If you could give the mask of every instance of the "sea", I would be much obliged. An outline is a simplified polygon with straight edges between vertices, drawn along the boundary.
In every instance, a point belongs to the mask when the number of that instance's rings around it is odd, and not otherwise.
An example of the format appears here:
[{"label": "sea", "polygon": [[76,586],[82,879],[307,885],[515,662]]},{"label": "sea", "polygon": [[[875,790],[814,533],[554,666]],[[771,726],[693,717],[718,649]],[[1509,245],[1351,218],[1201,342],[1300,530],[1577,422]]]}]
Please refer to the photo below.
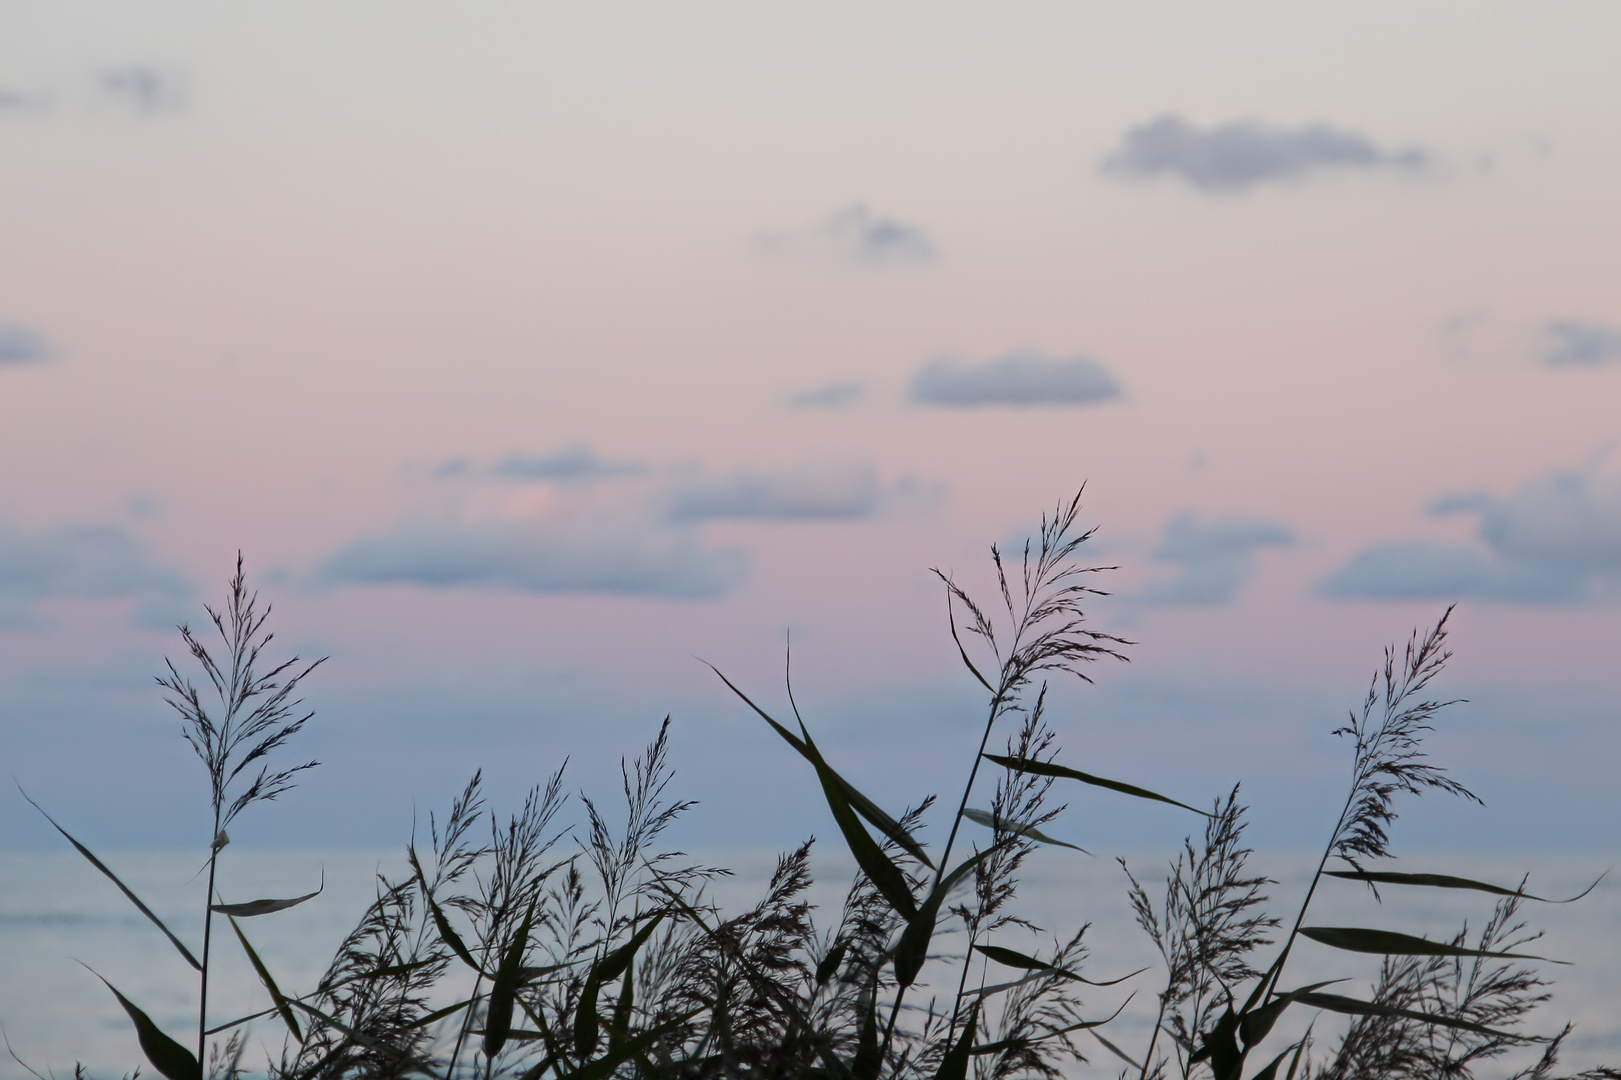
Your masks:
[{"label": "sea", "polygon": [[[196,976],[161,933],[83,858],[67,852],[0,851],[0,1018],[9,1052],[0,1052],[0,1080],[72,1076],[77,1063],[92,1077],[123,1077],[145,1065],[130,1021],[102,978],[147,1012],[159,1026],[184,1043],[196,1041]],[[1150,970],[1113,988],[1086,988],[1086,1010],[1100,1018],[1126,1006],[1103,1031],[1126,1056],[1140,1055],[1151,1029],[1159,959],[1126,904],[1126,880],[1114,855],[1085,857],[1043,848],[1022,873],[1018,911],[1043,931],[1006,931],[996,942],[1028,953],[1086,923],[1090,951],[1082,972],[1099,982],[1148,966]],[[221,895],[228,902],[322,892],[297,908],[242,921],[250,939],[285,993],[312,988],[337,946],[375,894],[377,874],[403,875],[401,852],[225,850],[220,878]],[[1569,904],[1526,904],[1521,914],[1545,935],[1523,951],[1567,963],[1540,965],[1553,996],[1532,1018],[1531,1031],[1550,1036],[1572,1021],[1558,1076],[1605,1064],[1621,1066],[1621,874],[1610,874],[1582,900]],[[1386,887],[1379,902],[1360,884],[1332,880],[1321,886],[1308,925],[1366,926],[1447,939],[1466,923],[1475,930],[1492,914],[1493,898],[1477,892]],[[1405,856],[1396,869],[1458,875],[1514,887],[1529,873],[1528,891],[1547,897],[1573,896],[1610,868],[1604,856],[1563,853]],[[115,852],[104,856],[118,875],[196,952],[203,898],[200,856],[170,852]],[[209,1023],[220,1023],[267,1008],[268,998],[226,924],[216,923]],[[1304,942],[1297,946],[1284,981],[1288,987],[1343,976],[1334,992],[1365,997],[1379,960]],[[757,895],[776,861],[771,851],[694,852],[694,860],[734,870],[709,886],[712,899],[737,911]],[[1292,916],[1316,863],[1313,855],[1255,855],[1250,867],[1275,880],[1273,912]],[[824,921],[834,921],[852,866],[835,855],[816,861],[819,882],[812,896]],[[283,1031],[266,1019],[252,1024],[243,1066],[254,1074],[282,1047]],[[1087,1062],[1071,1068],[1075,1076],[1117,1077],[1126,1065],[1100,1042],[1082,1036]],[[1165,853],[1128,853],[1125,860],[1157,899],[1163,891]],[[1280,1046],[1299,1034],[1317,1013],[1297,1007],[1277,1029]],[[1477,1076],[1507,1076],[1527,1062],[1528,1049],[1478,1069]],[[1336,1018],[1324,1015],[1314,1031],[1320,1047],[1331,1042]]]}]

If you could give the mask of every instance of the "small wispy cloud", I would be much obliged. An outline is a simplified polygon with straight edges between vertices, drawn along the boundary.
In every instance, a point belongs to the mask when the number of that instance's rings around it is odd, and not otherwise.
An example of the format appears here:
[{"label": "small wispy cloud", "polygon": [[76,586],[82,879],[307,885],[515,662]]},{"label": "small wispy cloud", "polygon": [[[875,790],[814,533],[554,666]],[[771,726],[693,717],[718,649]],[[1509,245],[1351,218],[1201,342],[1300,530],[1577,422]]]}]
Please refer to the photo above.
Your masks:
[{"label": "small wispy cloud", "polygon": [[1613,324],[1589,318],[1563,317],[1539,321],[1504,317],[1483,311],[1468,311],[1452,317],[1441,324],[1439,340],[1442,353],[1450,359],[1468,363],[1531,365],[1562,371],[1600,368],[1621,364],[1621,329]]},{"label": "small wispy cloud", "polygon": [[26,629],[49,625],[38,609],[40,604],[57,599],[134,599],[136,621],[142,625],[170,626],[185,616],[184,605],[191,591],[181,574],[157,562],[141,543],[114,525],[65,525],[30,532],[0,521],[0,629]]},{"label": "small wispy cloud", "polygon": [[788,398],[788,404],[795,409],[840,409],[852,404],[862,396],[865,388],[862,383],[851,381],[829,383],[825,385],[796,392]]},{"label": "small wispy cloud", "polygon": [[21,365],[39,362],[49,358],[52,353],[45,340],[38,332],[23,326],[11,324],[0,324],[0,367]]},{"label": "small wispy cloud", "polygon": [[32,97],[19,91],[6,87],[0,86],[0,114],[10,111],[25,111],[38,107],[39,103]]},{"label": "small wispy cloud", "polygon": [[804,521],[859,520],[873,517],[885,502],[886,492],[870,464],[815,464],[777,471],[741,470],[720,476],[697,479],[675,486],[668,496],[667,515],[673,521],[740,519],[775,521]]},{"label": "small wispy cloud", "polygon": [[1621,597],[1621,475],[1601,473],[1595,465],[1575,470],[1557,470],[1529,482],[1505,497],[1482,492],[1439,497],[1427,508],[1433,516],[1474,516],[1477,545],[1411,540],[1375,544],[1358,553],[1319,583],[1324,595],[1346,599],[1446,601],[1472,599],[1508,603],[1560,605],[1600,602]]},{"label": "small wispy cloud", "polygon": [[520,480],[581,481],[623,476],[640,475],[647,471],[647,466],[636,462],[616,462],[604,460],[586,445],[574,444],[549,454],[537,455],[513,454],[493,466],[490,471],[495,476]]},{"label": "small wispy cloud", "polygon": [[485,589],[533,593],[615,594],[697,600],[724,596],[747,578],[748,556],[742,549],[710,542],[709,527],[718,522],[804,524],[865,521],[892,510],[925,507],[937,501],[944,491],[907,478],[885,481],[869,463],[816,461],[778,469],[740,469],[716,474],[695,466],[661,468],[605,462],[587,447],[577,446],[539,457],[513,456],[493,466],[476,466],[464,459],[450,459],[436,473],[452,481],[419,487],[423,500],[411,514],[338,548],[314,570],[313,581],[330,585],[411,585],[439,589]]},{"label": "small wispy cloud", "polygon": [[874,265],[901,262],[928,262],[936,257],[935,245],[919,227],[891,218],[875,215],[864,204],[855,204],[837,213],[825,226],[825,235],[850,258],[856,261]]},{"label": "small wispy cloud", "polygon": [[761,249],[777,254],[873,266],[929,263],[937,257],[936,245],[921,227],[895,218],[875,213],[864,204],[857,203],[844,208],[819,224],[800,231],[769,234],[760,238]]},{"label": "small wispy cloud", "polygon": [[1422,170],[1431,162],[1428,154],[1419,148],[1384,149],[1362,134],[1321,123],[1288,128],[1249,119],[1201,128],[1176,115],[1165,115],[1127,130],[1118,146],[1101,164],[1103,174],[1125,180],[1145,180],[1164,175],[1176,177],[1208,193],[1239,192],[1263,183],[1296,181],[1325,170],[1388,169],[1410,172]]},{"label": "small wispy cloud", "polygon": [[923,404],[959,407],[1000,406],[1077,406],[1097,404],[1120,397],[1121,389],[1113,375],[1097,361],[1085,356],[1053,357],[1031,352],[1016,352],[979,363],[944,357],[927,362],[914,376],[910,386],[910,399]]},{"label": "small wispy cloud", "polygon": [[184,87],[178,77],[149,66],[131,65],[102,71],[97,83],[104,94],[138,113],[151,114],[176,110],[185,106],[187,97]]},{"label": "small wispy cloud", "polygon": [[1268,548],[1288,548],[1296,543],[1294,532],[1284,523],[1262,518],[1222,517],[1206,520],[1186,512],[1171,519],[1165,526],[1158,544],[1149,552],[1152,559],[1176,567],[1173,577],[1151,583],[1134,598],[1142,602],[1161,605],[1218,605],[1230,602],[1257,574],[1259,551]]},{"label": "small wispy cloud", "polygon": [[706,599],[721,596],[744,578],[747,558],[739,551],[706,549],[696,531],[659,528],[647,522],[599,517],[563,517],[526,520],[451,522],[406,521],[380,534],[355,540],[326,561],[320,575],[331,583],[374,585],[408,584],[431,588],[479,588],[536,593],[599,593],[682,599]]},{"label": "small wispy cloud", "polygon": [[1609,325],[1570,319],[1548,321],[1541,328],[1542,344],[1541,361],[1550,368],[1593,367],[1621,362],[1621,330]]}]

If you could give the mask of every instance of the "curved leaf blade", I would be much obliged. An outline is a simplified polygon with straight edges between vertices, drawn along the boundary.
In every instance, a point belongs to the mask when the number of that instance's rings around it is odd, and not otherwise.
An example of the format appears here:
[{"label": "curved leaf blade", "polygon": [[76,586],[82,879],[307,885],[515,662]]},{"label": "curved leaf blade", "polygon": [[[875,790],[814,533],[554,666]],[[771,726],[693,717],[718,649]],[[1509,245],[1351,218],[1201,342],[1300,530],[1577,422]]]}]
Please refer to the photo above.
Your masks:
[{"label": "curved leaf blade", "polygon": [[[899,822],[880,808],[829,766],[828,771],[843,791],[847,800],[853,809],[903,849],[930,869],[935,868],[922,846]],[[808,761],[815,763],[810,746],[765,712],[713,665],[702,660],[726,685],[739,698],[764,720],[797,752]]]},{"label": "curved leaf blade", "polygon": [[935,1080],[965,1080],[972,1055],[973,1038],[977,1031],[980,1007],[983,999],[979,999],[973,1003],[959,1039],[955,1045],[945,1054],[935,1075]]},{"label": "curved leaf blade", "polygon": [[195,1056],[183,1046],[161,1031],[148,1015],[131,1002],[107,980],[92,970],[114,995],[136,1028],[139,1045],[153,1067],[168,1080],[202,1080],[202,1069]]},{"label": "curved leaf blade", "polygon": [[201,972],[202,966],[194,956],[166,926],[119,878],[86,847],[70,834],[19,786],[18,789],[26,800],[97,869],[116,885],[131,902],[156,926],[162,931],[171,943],[194,969]]},{"label": "curved leaf blade", "polygon": [[1325,876],[1377,884],[1389,884],[1479,891],[1495,895],[1524,898],[1546,903],[1567,904],[1585,897],[1603,880],[1604,874],[1581,892],[1567,899],[1549,899],[1517,890],[1465,878],[1440,874],[1358,871],[1324,871]]},{"label": "curved leaf blade", "polygon": [[1141,787],[1100,777],[1053,763],[1024,758],[985,754],[985,758],[1015,771],[1075,780],[1140,798],[1167,803],[1209,817],[1214,815]]},{"label": "curved leaf blade", "polygon": [[321,894],[324,889],[324,869],[321,884],[314,892],[290,899],[263,899],[236,904],[210,904],[210,910],[234,918],[252,917],[286,910],[303,903]]},{"label": "curved leaf blade", "polygon": [[962,812],[965,818],[984,827],[1025,837],[1043,843],[1072,849],[1088,855],[1093,853],[1079,846],[1048,836],[1032,825],[1021,826],[1014,822],[998,819],[993,813],[968,807]]},{"label": "curved leaf blade", "polygon": [[996,946],[975,944],[972,948],[1000,964],[1020,969],[1055,975],[1092,986],[1103,987],[1115,985],[1148,969],[1140,969],[1120,978],[1103,982],[1095,982],[1072,972],[1011,949]]},{"label": "curved leaf blade", "polygon": [[270,996],[277,1012],[299,1043],[304,1043],[304,1037],[290,1006],[266,967],[241,930],[235,918],[229,918],[230,924],[257,974]]},{"label": "curved leaf blade", "polygon": [[824,797],[846,842],[859,866],[896,912],[909,921],[914,920],[918,910],[905,876],[899,868],[879,846],[861,824],[836,779],[812,741],[807,738],[805,743],[822,785]]},{"label": "curved leaf blade", "polygon": [[1396,932],[1362,928],[1324,927],[1301,927],[1298,934],[1323,944],[1346,951],[1386,955],[1431,956],[1462,958],[1519,959],[1564,964],[1570,963],[1528,954],[1475,950]]},{"label": "curved leaf blade", "polygon": [[486,1011],[485,1026],[482,1045],[486,1060],[492,1060],[503,1048],[511,1031],[516,993],[521,977],[529,933],[535,914],[536,902],[532,901],[528,911],[520,923],[498,967],[492,986]]},{"label": "curved leaf blade", "polygon": [[909,921],[895,948],[893,962],[898,985],[905,987],[913,982],[926,960],[928,947],[937,924],[939,912],[945,898],[962,877],[985,859],[1011,842],[1009,837],[967,859],[937,884],[931,891],[924,904]]},{"label": "curved leaf blade", "polygon": [[1380,1016],[1405,1019],[1523,1042],[1538,1041],[1533,1037],[1494,1029],[1457,1018],[1395,1007],[1331,994],[1311,993],[1300,995],[1297,1000],[1302,1004],[1347,1015]]}]

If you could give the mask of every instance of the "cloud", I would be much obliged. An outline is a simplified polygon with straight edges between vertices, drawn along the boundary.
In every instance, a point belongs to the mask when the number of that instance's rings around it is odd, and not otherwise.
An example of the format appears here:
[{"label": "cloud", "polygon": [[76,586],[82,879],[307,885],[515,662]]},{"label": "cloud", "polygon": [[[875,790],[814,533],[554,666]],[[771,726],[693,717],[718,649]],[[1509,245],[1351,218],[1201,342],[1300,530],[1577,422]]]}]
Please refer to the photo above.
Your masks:
[{"label": "cloud", "polygon": [[722,519],[742,519],[784,521],[857,520],[873,517],[883,505],[887,494],[870,465],[811,465],[777,472],[738,471],[728,475],[691,481],[676,487],[668,497],[667,517],[676,522]]},{"label": "cloud", "polygon": [[47,359],[51,354],[46,342],[36,331],[18,325],[0,324],[0,366],[11,366],[37,362]]},{"label": "cloud", "polygon": [[629,462],[607,462],[598,457],[593,450],[583,445],[575,444],[546,455],[510,455],[491,468],[492,475],[520,480],[582,481],[617,476],[635,475],[646,472],[645,465]]},{"label": "cloud", "polygon": [[133,65],[104,71],[99,77],[101,91],[137,112],[149,114],[179,109],[185,104],[186,96],[183,88],[175,77],[147,66]]},{"label": "cloud", "polygon": [[793,394],[788,400],[790,407],[801,409],[817,408],[824,409],[839,409],[851,404],[864,393],[864,386],[858,382],[835,382],[823,386],[805,390]]},{"label": "cloud", "polygon": [[1621,360],[1621,330],[1601,324],[1564,319],[1547,322],[1542,327],[1543,347],[1540,358],[1545,365],[1552,368],[1571,367],[1595,367]]},{"label": "cloud", "polygon": [[1455,600],[1467,598],[1506,603],[1573,604],[1600,602],[1621,596],[1621,476],[1600,474],[1594,466],[1578,470],[1559,470],[1529,482],[1505,498],[1483,493],[1443,496],[1427,509],[1434,516],[1468,515],[1476,518],[1476,546],[1414,541],[1377,544],[1359,553],[1321,582],[1322,593],[1337,598],[1392,600]]},{"label": "cloud", "polygon": [[843,209],[821,223],[803,231],[764,235],[759,241],[762,250],[784,255],[827,259],[870,266],[928,263],[937,257],[936,247],[927,234],[917,226],[873,213],[863,204],[857,203]]},{"label": "cloud", "polygon": [[1258,553],[1263,547],[1286,548],[1296,543],[1292,530],[1284,524],[1260,518],[1223,517],[1205,521],[1185,512],[1168,521],[1157,546],[1150,552],[1152,558],[1178,567],[1174,577],[1148,585],[1137,597],[1144,603],[1172,605],[1212,605],[1229,603],[1257,573]]},{"label": "cloud", "polygon": [[649,523],[587,516],[549,520],[453,522],[404,521],[384,533],[355,541],[331,556],[320,573],[328,582],[371,585],[410,584],[434,588],[473,587],[539,593],[603,593],[686,599],[719,597],[743,579],[747,565],[742,552],[707,550],[694,531],[658,527]]},{"label": "cloud", "polygon": [[933,243],[919,228],[893,219],[875,216],[863,204],[855,204],[839,212],[825,226],[824,233],[849,259],[868,264],[882,264],[900,262],[925,262],[934,259],[936,254]]},{"label": "cloud", "polygon": [[1017,351],[989,361],[975,363],[942,357],[925,364],[914,376],[909,390],[912,400],[926,404],[965,407],[987,406],[1084,405],[1104,402],[1119,397],[1122,389],[1114,378],[1100,363],[1085,356],[1059,358]]},{"label": "cloud", "polygon": [[178,573],[158,565],[140,543],[116,527],[101,525],[60,526],[30,533],[0,521],[0,628],[27,629],[48,624],[36,609],[41,602],[59,599],[135,599],[137,621],[143,625],[166,626],[182,620],[190,589]]},{"label": "cloud", "polygon": [[1262,183],[1298,180],[1318,170],[1390,168],[1407,171],[1422,170],[1429,162],[1429,156],[1420,149],[1385,150],[1358,133],[1319,124],[1290,128],[1251,120],[1235,121],[1202,129],[1175,115],[1165,115],[1127,130],[1114,152],[1100,165],[1103,174],[1126,180],[1147,180],[1163,174],[1175,175],[1204,192],[1238,192]]},{"label": "cloud", "polygon": [[0,87],[0,113],[10,110],[27,110],[33,108],[36,104],[35,100],[20,92],[4,87]]},{"label": "cloud", "polygon": [[1558,318],[1539,322],[1500,317],[1481,311],[1470,311],[1455,316],[1441,324],[1439,339],[1441,350],[1448,358],[1462,362],[1539,366],[1554,370],[1591,369],[1621,363],[1621,328],[1590,319]]}]

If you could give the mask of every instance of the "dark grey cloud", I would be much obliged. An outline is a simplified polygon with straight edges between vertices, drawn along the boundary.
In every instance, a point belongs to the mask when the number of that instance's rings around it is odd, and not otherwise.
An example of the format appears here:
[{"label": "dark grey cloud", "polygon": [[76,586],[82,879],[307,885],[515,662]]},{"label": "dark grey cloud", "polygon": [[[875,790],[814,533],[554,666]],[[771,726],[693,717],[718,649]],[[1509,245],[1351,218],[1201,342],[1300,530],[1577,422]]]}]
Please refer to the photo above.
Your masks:
[{"label": "dark grey cloud", "polygon": [[1178,116],[1165,115],[1127,130],[1115,151],[1101,163],[1104,174],[1126,180],[1150,179],[1162,175],[1176,176],[1205,192],[1235,192],[1263,183],[1298,180],[1322,169],[1390,169],[1418,171],[1429,163],[1429,155],[1417,148],[1386,150],[1359,133],[1322,124],[1288,127],[1244,119],[1201,129]]},{"label": "dark grey cloud", "polygon": [[860,382],[847,381],[833,383],[797,392],[788,399],[789,405],[794,408],[807,409],[838,409],[854,403],[864,392],[864,387]]},{"label": "dark grey cloud", "polygon": [[855,204],[839,212],[825,226],[825,234],[847,257],[862,263],[877,264],[931,261],[936,256],[935,246],[921,228],[893,219],[874,215],[865,205]]},{"label": "dark grey cloud", "polygon": [[50,349],[42,336],[29,328],[10,324],[0,324],[0,366],[20,365],[46,360],[50,355]]},{"label": "dark grey cloud", "polygon": [[742,580],[746,571],[745,557],[738,551],[706,549],[694,530],[601,519],[567,521],[491,521],[468,524],[405,522],[382,534],[357,540],[330,557],[320,574],[328,582],[371,585],[410,584],[434,588],[481,588],[539,593],[600,593],[688,599],[717,598]]},{"label": "dark grey cloud", "polygon": [[882,506],[887,495],[874,470],[866,465],[812,465],[775,472],[743,470],[719,477],[691,480],[675,487],[668,497],[667,514],[671,520],[749,519],[783,521],[858,520],[872,517]]},{"label": "dark grey cloud", "polygon": [[184,88],[174,75],[144,65],[131,65],[103,71],[98,80],[102,92],[137,112],[148,114],[175,110],[184,106],[186,99]]},{"label": "dark grey cloud", "polygon": [[1293,531],[1282,523],[1260,518],[1226,517],[1204,520],[1185,512],[1168,521],[1159,542],[1149,555],[1154,559],[1177,567],[1173,577],[1149,585],[1137,596],[1142,602],[1171,605],[1212,605],[1230,602],[1258,571],[1258,552],[1264,548],[1286,548],[1296,543]]},{"label": "dark grey cloud", "polygon": [[181,575],[157,563],[142,544],[117,527],[105,525],[62,526],[29,532],[0,521],[0,628],[25,629],[48,624],[37,608],[43,602],[60,599],[134,599],[136,620],[143,625],[170,626],[184,617],[189,588]]},{"label": "dark grey cloud", "polygon": [[1621,477],[1606,476],[1589,469],[1556,471],[1530,482],[1505,498],[1484,493],[1444,496],[1428,508],[1435,516],[1474,516],[1479,544],[1466,545],[1413,541],[1377,544],[1359,553],[1321,582],[1321,591],[1332,597],[1389,600],[1442,600],[1475,599],[1505,603],[1570,604],[1600,602],[1621,597]]},{"label": "dark grey cloud", "polygon": [[600,458],[588,447],[576,444],[545,455],[511,455],[492,467],[491,472],[496,476],[521,480],[580,481],[610,477],[640,474],[646,472],[646,466],[631,462],[609,462]]},{"label": "dark grey cloud", "polygon": [[1027,352],[1016,352],[978,363],[943,357],[928,362],[914,375],[910,388],[911,400],[925,404],[962,407],[989,406],[1071,406],[1095,404],[1119,397],[1122,389],[1111,373],[1098,362],[1084,355],[1062,358]]},{"label": "dark grey cloud", "polygon": [[1550,321],[1542,327],[1543,348],[1541,359],[1547,367],[1595,367],[1621,361],[1621,329],[1597,323],[1565,319]]}]

